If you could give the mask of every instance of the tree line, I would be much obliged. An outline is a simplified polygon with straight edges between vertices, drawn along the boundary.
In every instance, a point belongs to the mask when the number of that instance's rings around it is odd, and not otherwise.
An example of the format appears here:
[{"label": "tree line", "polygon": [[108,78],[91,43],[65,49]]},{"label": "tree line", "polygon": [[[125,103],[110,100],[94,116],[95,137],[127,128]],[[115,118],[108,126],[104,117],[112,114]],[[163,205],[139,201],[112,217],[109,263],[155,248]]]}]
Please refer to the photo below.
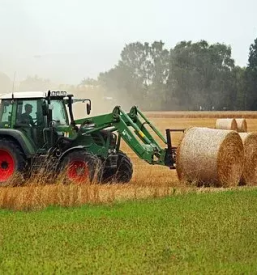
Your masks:
[{"label": "tree line", "polygon": [[191,41],[183,41],[179,43],[172,49],[166,49],[165,44],[161,41],[156,41],[151,44],[138,42],[126,45],[122,51],[118,63],[108,71],[100,73],[97,80],[87,79],[82,80],[82,84],[95,83],[104,87],[107,94],[117,98],[124,99],[132,104],[138,105],[145,110],[257,110],[257,39],[250,46],[248,63],[246,67],[235,66],[235,61],[231,56],[231,47],[227,45],[219,43],[211,44],[204,40],[194,43]]}]

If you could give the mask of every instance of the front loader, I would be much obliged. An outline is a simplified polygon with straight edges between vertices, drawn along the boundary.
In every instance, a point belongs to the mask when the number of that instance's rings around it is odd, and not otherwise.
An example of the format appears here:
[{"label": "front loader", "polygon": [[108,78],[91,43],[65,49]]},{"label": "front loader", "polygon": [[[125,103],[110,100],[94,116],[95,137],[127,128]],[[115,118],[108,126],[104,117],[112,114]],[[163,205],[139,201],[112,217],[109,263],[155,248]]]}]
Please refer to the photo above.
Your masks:
[{"label": "front loader", "polygon": [[[128,156],[120,150],[121,139],[135,152],[138,157],[153,165],[163,165],[172,169],[176,169],[176,148],[171,145],[171,131],[183,131],[183,129],[166,129],[166,139],[135,105],[128,114],[117,105],[111,113],[82,119],[73,119],[73,109],[77,102],[86,103],[86,113],[90,115],[91,103],[90,99],[77,99],[63,91],[49,91],[47,92],[19,92],[7,94],[1,97],[0,118],[0,185],[6,185],[16,180],[16,184],[22,184],[25,180],[42,171],[52,181],[61,175],[64,183],[79,183],[95,181],[104,183],[109,182],[127,183],[131,180],[133,172],[133,166]],[[165,145],[165,149],[161,147],[147,128],[151,129]]]}]

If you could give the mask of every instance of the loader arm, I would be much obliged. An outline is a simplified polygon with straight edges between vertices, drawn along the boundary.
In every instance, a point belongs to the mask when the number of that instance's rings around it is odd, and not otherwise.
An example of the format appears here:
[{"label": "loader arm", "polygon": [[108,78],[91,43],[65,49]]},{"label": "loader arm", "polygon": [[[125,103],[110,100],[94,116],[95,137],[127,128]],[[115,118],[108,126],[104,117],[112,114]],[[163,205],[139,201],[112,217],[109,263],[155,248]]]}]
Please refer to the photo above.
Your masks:
[{"label": "loader arm", "polygon": [[[81,119],[75,120],[75,123],[81,125],[82,135],[90,134],[103,129],[108,129],[113,132],[116,131],[119,135],[126,143],[137,155],[140,158],[151,164],[165,165],[171,168],[175,168],[175,160],[176,148],[171,146],[170,129],[166,130],[167,138],[164,138],[160,132],[155,127],[142,113],[136,106],[132,107],[129,113],[125,113],[119,106],[115,106],[112,113]],[[147,129],[144,125],[148,125],[164,144],[166,148],[162,148]]]}]

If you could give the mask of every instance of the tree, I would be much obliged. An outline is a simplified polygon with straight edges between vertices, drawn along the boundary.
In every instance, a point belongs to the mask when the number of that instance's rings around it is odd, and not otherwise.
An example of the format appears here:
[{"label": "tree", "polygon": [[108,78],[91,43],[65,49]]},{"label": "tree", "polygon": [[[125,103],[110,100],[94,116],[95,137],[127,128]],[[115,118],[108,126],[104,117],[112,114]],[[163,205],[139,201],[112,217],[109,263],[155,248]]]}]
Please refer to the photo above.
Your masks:
[{"label": "tree", "polygon": [[248,109],[247,102],[247,92],[246,73],[246,68],[242,68],[238,66],[237,66],[233,69],[232,73],[233,79],[233,86],[234,92],[236,95],[236,99],[234,104],[235,108],[233,109],[238,110],[246,110]]},{"label": "tree", "polygon": [[97,86],[98,85],[98,81],[96,79],[90,78],[85,78],[81,81],[80,85],[85,86],[87,85],[92,86]]},{"label": "tree", "polygon": [[168,50],[164,48],[164,44],[161,40],[160,42],[156,42],[152,43],[150,50],[150,55],[152,67],[152,81],[148,91],[149,98],[151,99],[151,103],[150,108],[156,110],[161,109],[165,109],[167,106],[167,92],[166,88],[169,75],[169,68],[170,54]]},{"label": "tree", "polygon": [[158,104],[160,108],[165,99],[165,93],[166,87],[165,85],[167,81],[169,70],[169,51],[164,48],[164,43],[155,41],[151,45],[148,43],[142,43],[138,42],[129,44],[124,47],[121,53],[121,58],[116,66],[107,72],[100,74],[98,79],[110,92],[123,99],[132,104],[136,104],[146,109],[154,109]]},{"label": "tree", "polygon": [[255,39],[253,44],[250,45],[248,63],[245,74],[246,81],[247,85],[247,89],[246,104],[249,110],[257,110],[257,39]]},{"label": "tree", "polygon": [[232,75],[231,73],[234,67],[234,61],[231,57],[231,48],[223,44],[214,44],[210,45],[205,41],[204,40],[194,43],[190,41],[183,41],[176,45],[174,49],[171,50],[170,58],[170,70],[168,82],[168,90],[176,99],[179,106],[177,107],[187,110],[199,110],[200,106],[210,110],[214,107],[216,109],[231,108],[230,99],[233,95],[232,84]]}]

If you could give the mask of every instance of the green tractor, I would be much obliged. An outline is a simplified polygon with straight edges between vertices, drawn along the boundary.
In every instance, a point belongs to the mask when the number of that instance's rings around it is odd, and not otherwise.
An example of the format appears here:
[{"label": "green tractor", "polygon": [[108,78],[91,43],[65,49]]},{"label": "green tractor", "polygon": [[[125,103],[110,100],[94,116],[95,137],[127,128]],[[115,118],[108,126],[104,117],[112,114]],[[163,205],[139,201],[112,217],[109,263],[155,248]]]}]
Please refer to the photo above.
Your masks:
[{"label": "green tractor", "polygon": [[[0,185],[7,185],[16,179],[17,184],[21,184],[33,175],[43,171],[43,175],[49,175],[50,181],[62,174],[64,183],[79,183],[95,181],[101,183],[111,182],[126,183],[131,180],[133,172],[133,166],[127,155],[120,150],[121,139],[126,142],[133,151],[142,159],[151,164],[165,165],[174,170],[176,161],[176,148],[171,146],[171,129],[166,130],[166,138],[156,129],[137,107],[132,107],[129,113],[125,113],[119,106],[115,107],[111,113],[82,119],[73,119],[73,108],[77,102],[85,103],[85,110],[88,116],[91,110],[91,99],[78,99],[64,91],[49,91],[47,92],[18,92],[1,95],[0,116]],[[148,125],[168,147],[163,150],[151,134],[145,125]]]}]

